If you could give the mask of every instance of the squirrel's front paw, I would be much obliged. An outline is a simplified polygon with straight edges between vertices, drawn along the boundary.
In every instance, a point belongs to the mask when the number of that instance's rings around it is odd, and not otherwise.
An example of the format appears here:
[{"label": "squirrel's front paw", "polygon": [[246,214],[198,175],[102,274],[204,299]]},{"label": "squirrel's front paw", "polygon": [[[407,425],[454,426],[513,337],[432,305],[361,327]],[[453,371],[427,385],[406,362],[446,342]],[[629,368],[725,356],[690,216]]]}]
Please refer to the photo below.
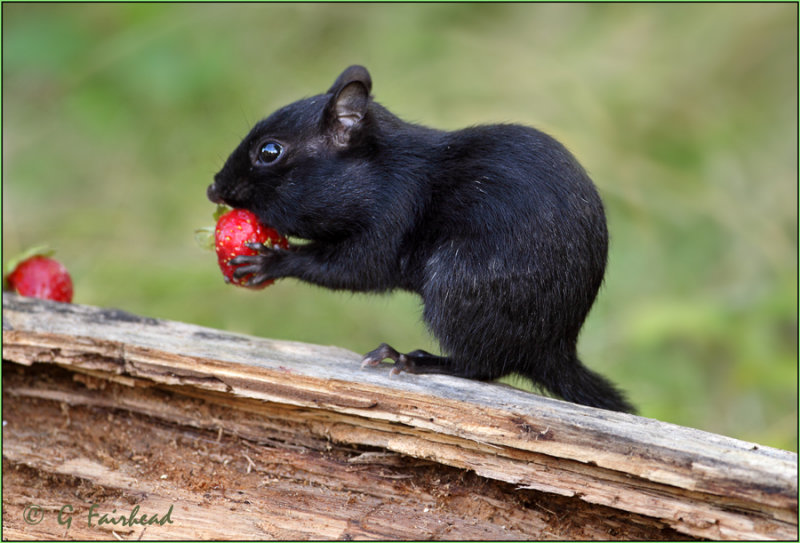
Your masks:
[{"label": "squirrel's front paw", "polygon": [[250,256],[242,255],[235,257],[230,260],[230,265],[237,267],[233,274],[234,279],[239,280],[251,276],[242,283],[250,287],[257,286],[280,277],[280,275],[275,268],[278,263],[283,257],[287,250],[277,247],[270,247],[260,243],[249,242],[244,245],[258,252],[258,254]]}]

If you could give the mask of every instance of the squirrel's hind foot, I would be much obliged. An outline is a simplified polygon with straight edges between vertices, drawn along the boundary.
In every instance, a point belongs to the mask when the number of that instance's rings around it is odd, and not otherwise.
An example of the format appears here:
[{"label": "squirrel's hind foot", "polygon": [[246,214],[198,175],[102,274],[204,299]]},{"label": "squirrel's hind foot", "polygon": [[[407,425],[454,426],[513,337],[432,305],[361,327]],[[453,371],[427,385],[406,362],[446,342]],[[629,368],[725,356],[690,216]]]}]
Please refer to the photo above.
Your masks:
[{"label": "squirrel's hind foot", "polygon": [[419,374],[425,373],[448,374],[455,374],[451,364],[451,359],[446,357],[434,355],[423,350],[417,350],[404,354],[383,342],[379,347],[368,353],[362,358],[361,368],[366,367],[376,366],[386,359],[392,360],[394,364],[390,374],[395,375],[403,371]]}]

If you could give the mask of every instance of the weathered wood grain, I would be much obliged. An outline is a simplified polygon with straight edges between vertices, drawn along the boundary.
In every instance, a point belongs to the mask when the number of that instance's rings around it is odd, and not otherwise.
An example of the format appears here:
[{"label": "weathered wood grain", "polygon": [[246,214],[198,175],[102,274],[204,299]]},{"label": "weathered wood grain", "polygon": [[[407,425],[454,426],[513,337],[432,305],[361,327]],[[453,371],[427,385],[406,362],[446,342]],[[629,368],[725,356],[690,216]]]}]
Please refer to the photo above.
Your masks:
[{"label": "weathered wood grain", "polygon": [[[74,374],[53,364],[9,365],[4,370],[4,537],[29,539],[237,539],[446,539],[467,540],[632,538],[642,540],[683,538],[657,520],[534,490],[517,490],[514,485],[482,478],[470,472],[390,452],[340,444],[301,420],[305,408],[265,404],[263,410],[245,410],[249,400],[237,405],[222,405],[209,398],[184,397],[170,387],[121,385],[90,375]],[[146,526],[98,525],[97,517],[88,522],[92,504],[98,512],[128,514],[137,505],[140,512],[164,514],[172,506],[171,524]],[[23,520],[23,509],[31,503],[47,507],[42,524],[28,525]],[[62,506],[70,504],[73,521],[68,528],[57,521]]]},{"label": "weathered wood grain", "polygon": [[475,472],[481,476],[529,489],[565,496],[658,520],[687,535],[717,539],[794,539],[797,535],[797,454],[640,417],[577,406],[498,385],[442,376],[390,375],[385,368],[359,368],[359,356],[343,349],[248,337],[185,324],[138,317],[120,311],[38,301],[3,294],[3,358],[22,364],[49,362],[117,381],[122,385],[156,384],[243,410],[265,413],[279,405],[283,420],[316,436],[323,435],[340,444],[367,445]]}]

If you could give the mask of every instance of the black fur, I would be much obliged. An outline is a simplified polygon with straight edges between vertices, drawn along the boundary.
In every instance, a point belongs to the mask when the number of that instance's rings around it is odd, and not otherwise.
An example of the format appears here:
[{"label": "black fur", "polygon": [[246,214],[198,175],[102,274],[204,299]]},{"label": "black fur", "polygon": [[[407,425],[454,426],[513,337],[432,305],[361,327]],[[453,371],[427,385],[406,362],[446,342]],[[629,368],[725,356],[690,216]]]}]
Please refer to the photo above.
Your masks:
[{"label": "black fur", "polygon": [[[260,249],[259,256],[237,258],[240,275],[255,272],[254,283],[288,276],[336,290],[383,292],[398,288],[418,293],[424,301],[424,318],[447,358],[419,351],[402,355],[385,345],[364,357],[370,366],[387,357],[397,361],[396,368],[419,373],[446,373],[487,381],[516,371],[570,402],[631,413],[634,409],[607,380],[586,368],[576,356],[576,339],[602,282],[606,263],[608,238],[602,203],[590,178],[562,144],[536,129],[515,125],[478,126],[453,132],[439,131],[402,121],[370,98],[371,80],[365,68],[353,65],[342,73],[327,93],[291,103],[257,124],[234,151],[207,191],[210,200],[253,211],[263,222],[283,234],[306,239],[308,243],[285,250]],[[272,162],[259,162],[259,155],[271,160],[278,144],[283,150]]]}]

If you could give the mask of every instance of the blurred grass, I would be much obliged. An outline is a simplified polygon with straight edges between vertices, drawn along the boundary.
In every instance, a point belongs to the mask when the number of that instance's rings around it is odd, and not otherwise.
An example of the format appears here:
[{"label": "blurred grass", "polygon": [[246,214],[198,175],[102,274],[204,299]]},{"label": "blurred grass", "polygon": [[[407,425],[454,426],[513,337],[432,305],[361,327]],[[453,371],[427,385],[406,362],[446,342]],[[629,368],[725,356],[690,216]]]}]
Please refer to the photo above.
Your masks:
[{"label": "blurred grass", "polygon": [[403,350],[436,347],[420,322],[420,300],[408,294],[376,297],[335,293],[287,279],[257,294],[224,286],[212,255],[193,246],[193,228],[211,223],[212,206],[205,198],[205,186],[252,123],[287,102],[325,90],[346,64],[365,63],[373,75],[375,98],[405,119],[450,129],[483,122],[511,121],[535,125],[564,141],[590,171],[606,201],[612,240],[607,280],[581,337],[581,358],[625,389],[644,415],[797,451],[797,6],[793,4],[337,4],[22,4],[3,4],[3,262],[28,246],[48,241],[73,273],[77,303],[119,307],[138,313],[272,337],[339,345],[364,353],[384,340]]}]

